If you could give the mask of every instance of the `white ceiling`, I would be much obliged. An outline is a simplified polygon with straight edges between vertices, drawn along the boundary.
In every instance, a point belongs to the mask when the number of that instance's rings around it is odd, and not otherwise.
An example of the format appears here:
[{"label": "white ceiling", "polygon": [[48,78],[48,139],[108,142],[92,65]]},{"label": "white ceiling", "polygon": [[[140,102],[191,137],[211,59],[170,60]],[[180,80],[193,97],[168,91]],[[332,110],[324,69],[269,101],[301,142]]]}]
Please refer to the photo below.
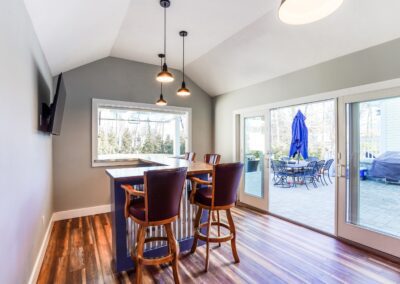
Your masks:
[{"label": "white ceiling", "polygon": [[[186,41],[186,51],[187,73],[196,83],[211,95],[218,95],[279,76],[400,37],[400,18],[397,14],[400,9],[400,0],[346,0],[337,12],[325,19],[315,23],[301,26],[292,26],[281,23],[276,16],[280,0],[250,0],[242,1],[220,0],[171,0],[171,6],[167,11],[168,24],[167,31],[168,42],[167,53],[169,66],[181,69],[181,59],[182,45],[178,32],[184,28],[190,33]],[[158,64],[157,54],[162,52],[163,41],[163,10],[156,0],[24,0],[40,42],[53,74],[65,71],[108,56],[113,56],[147,63]]]}]

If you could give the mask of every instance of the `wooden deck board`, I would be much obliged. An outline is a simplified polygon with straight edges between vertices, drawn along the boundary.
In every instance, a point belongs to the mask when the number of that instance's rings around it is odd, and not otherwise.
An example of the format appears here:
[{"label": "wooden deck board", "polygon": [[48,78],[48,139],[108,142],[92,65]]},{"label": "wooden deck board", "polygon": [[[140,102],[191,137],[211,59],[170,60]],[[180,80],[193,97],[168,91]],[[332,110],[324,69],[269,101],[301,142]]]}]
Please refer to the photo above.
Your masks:
[{"label": "wooden deck board", "polygon": [[[242,208],[234,208],[233,215],[238,233],[237,242],[239,255],[242,261],[238,264],[234,264],[229,244],[224,244],[220,247],[211,245],[210,267],[208,273],[204,273],[205,247],[199,247],[194,255],[182,252],[179,266],[182,283],[400,283],[400,265],[349,245],[332,238],[270,216],[264,215]],[[38,281],[38,283],[134,283],[135,273],[131,271],[121,273],[117,275],[111,272],[111,231],[109,213],[55,222]],[[173,283],[172,269],[166,265],[159,267],[146,267],[144,271],[144,283]]]}]

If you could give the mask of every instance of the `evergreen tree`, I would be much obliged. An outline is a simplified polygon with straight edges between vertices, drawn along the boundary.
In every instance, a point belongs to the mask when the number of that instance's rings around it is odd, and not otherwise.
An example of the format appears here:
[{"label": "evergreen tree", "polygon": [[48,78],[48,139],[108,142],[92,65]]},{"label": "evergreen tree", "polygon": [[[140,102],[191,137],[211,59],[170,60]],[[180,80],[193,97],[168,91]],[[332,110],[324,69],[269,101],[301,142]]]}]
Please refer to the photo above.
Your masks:
[{"label": "evergreen tree", "polygon": [[173,140],[171,139],[169,135],[168,134],[164,142],[164,152],[162,153],[169,154],[173,154]]},{"label": "evergreen tree", "polygon": [[128,128],[126,128],[123,133],[122,136],[121,146],[119,150],[119,153],[132,153],[133,151],[132,142],[133,144],[132,136]]},{"label": "evergreen tree", "polygon": [[145,154],[148,153],[154,153],[154,142],[153,144],[152,139],[150,125],[148,122],[148,128],[145,137],[144,141],[140,148],[140,152]]},{"label": "evergreen tree", "polygon": [[98,135],[98,145],[99,155],[103,155],[108,153],[108,142],[106,138],[106,135],[103,129],[100,129]]},{"label": "evergreen tree", "polygon": [[153,144],[153,153],[156,154],[163,153],[161,152],[163,147],[163,142],[160,134],[156,134],[156,135],[153,140],[152,142]]},{"label": "evergreen tree", "polygon": [[185,140],[181,135],[180,138],[180,153],[177,154],[181,154],[180,155],[185,153],[186,151],[186,145]]},{"label": "evergreen tree", "polygon": [[108,133],[107,138],[108,154],[114,154],[118,152],[117,138],[116,137],[115,133],[112,128],[111,131]]}]

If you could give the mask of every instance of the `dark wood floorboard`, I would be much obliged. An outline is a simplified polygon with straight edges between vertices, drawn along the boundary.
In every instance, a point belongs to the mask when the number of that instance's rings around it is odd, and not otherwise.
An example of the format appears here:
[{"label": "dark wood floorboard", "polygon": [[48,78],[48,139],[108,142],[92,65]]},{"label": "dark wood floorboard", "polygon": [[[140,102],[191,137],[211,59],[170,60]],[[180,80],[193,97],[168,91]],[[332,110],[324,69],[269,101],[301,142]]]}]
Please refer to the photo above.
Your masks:
[{"label": "dark wood floorboard", "polygon": [[[234,263],[229,243],[224,244],[220,247],[212,245],[209,272],[204,274],[205,246],[199,247],[195,253],[181,252],[179,269],[182,283],[344,283],[400,283],[400,265],[349,245],[332,238],[270,216],[260,214],[244,208],[234,208],[233,215],[238,234],[237,239],[238,250],[241,261],[238,265]],[[135,276],[134,271],[113,274],[111,266],[111,230],[109,213],[55,222],[37,283],[134,283]],[[172,269],[166,265],[158,267],[146,267],[144,271],[144,283],[173,283]]]}]

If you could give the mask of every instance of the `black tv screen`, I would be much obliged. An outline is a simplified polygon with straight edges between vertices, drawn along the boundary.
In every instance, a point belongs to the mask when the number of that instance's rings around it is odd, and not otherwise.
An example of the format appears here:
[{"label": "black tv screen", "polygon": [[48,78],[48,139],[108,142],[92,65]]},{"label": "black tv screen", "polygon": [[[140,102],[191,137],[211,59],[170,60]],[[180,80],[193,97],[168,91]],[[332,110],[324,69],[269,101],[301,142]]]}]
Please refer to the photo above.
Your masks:
[{"label": "black tv screen", "polygon": [[58,78],[57,83],[56,90],[53,102],[50,107],[51,110],[50,115],[48,128],[48,132],[52,133],[54,135],[60,135],[61,127],[63,116],[66,97],[66,92],[64,83],[62,73],[61,73]]}]

